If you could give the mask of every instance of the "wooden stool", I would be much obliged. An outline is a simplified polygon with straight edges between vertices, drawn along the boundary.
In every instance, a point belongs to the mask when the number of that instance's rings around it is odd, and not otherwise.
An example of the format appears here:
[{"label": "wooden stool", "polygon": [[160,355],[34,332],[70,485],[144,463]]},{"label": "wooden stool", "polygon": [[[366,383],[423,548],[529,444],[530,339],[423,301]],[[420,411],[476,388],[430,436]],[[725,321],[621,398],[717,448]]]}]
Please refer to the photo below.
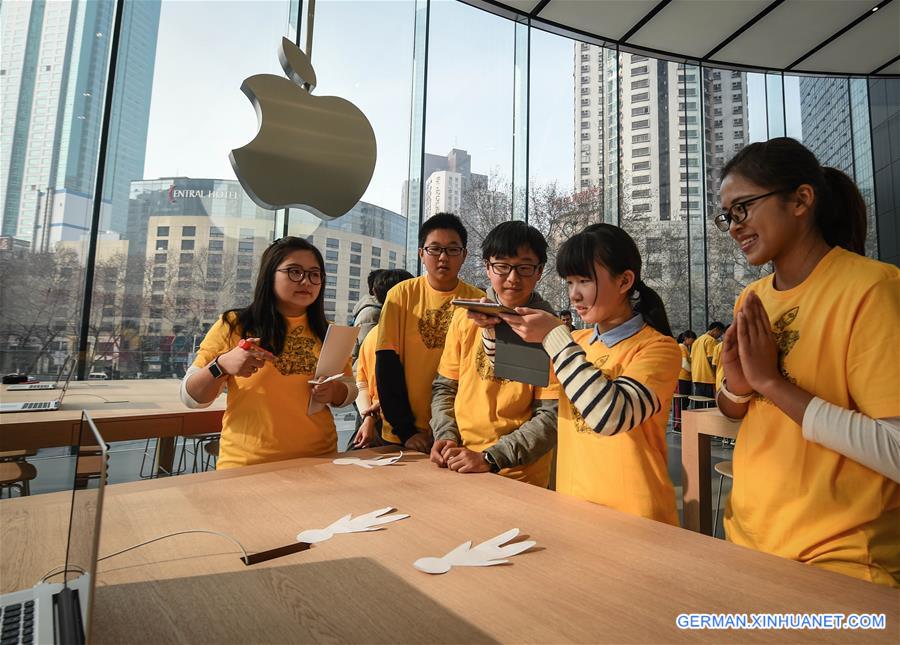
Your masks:
[{"label": "wooden stool", "polygon": [[217,437],[211,441],[206,442],[203,449],[206,454],[205,460],[203,466],[203,471],[208,471],[211,462],[214,470],[217,460],[220,446],[218,437]]},{"label": "wooden stool", "polygon": [[719,486],[714,516],[713,537],[716,537],[718,532],[718,521],[722,490],[724,479],[726,477],[733,480],[733,461],[723,461],[715,464],[714,469],[720,476]]},{"label": "wooden stool", "polygon": [[29,457],[35,456],[37,454],[37,450],[31,449],[25,449],[21,450],[0,451],[0,462],[19,462],[24,461]]},{"label": "wooden stool", "polygon": [[714,398],[703,396],[694,395],[690,395],[686,398],[696,404],[695,407],[702,408],[716,407],[716,402]]},{"label": "wooden stool", "polygon": [[684,400],[688,399],[688,395],[677,393],[673,394],[673,423],[672,428],[674,432],[680,433],[681,429],[681,416],[683,409]]},{"label": "wooden stool", "polygon": [[20,496],[26,496],[30,495],[30,489],[29,482],[37,477],[36,468],[32,464],[22,461],[10,462],[0,462],[0,494],[3,489],[9,489],[9,496],[12,497],[12,488],[18,488]]}]

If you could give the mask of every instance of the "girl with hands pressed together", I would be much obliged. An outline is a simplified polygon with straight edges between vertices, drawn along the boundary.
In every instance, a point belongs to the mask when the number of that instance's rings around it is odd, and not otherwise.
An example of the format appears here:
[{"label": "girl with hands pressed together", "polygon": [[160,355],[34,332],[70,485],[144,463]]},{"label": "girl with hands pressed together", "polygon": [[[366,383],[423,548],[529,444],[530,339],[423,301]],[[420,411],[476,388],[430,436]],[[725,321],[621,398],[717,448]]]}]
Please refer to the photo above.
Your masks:
[{"label": "girl with hands pressed together", "polygon": [[500,315],[523,340],[543,343],[562,388],[559,403],[557,477],[557,491],[641,516],[678,526],[674,489],[668,474],[665,427],[681,364],[680,352],[671,332],[663,304],[656,292],[641,280],[641,259],[634,241],[623,229],[607,224],[593,224],[565,242],[557,254],[557,273],[567,281],[570,301],[581,319],[592,327],[570,332],[556,316],[534,309],[517,307],[518,315]]},{"label": "girl with hands pressed together", "polygon": [[228,384],[227,405],[223,420],[217,469],[335,452],[337,437],[333,417],[327,408],[312,415],[308,414],[309,399],[336,406],[348,405],[356,396],[357,391],[348,360],[343,378],[320,384],[312,382],[328,323],[324,313],[322,286],[325,276],[323,259],[318,249],[302,238],[286,237],[271,244],[263,254],[252,303],[245,308],[226,311],[204,338],[195,361],[182,381],[181,398],[189,408],[208,407]]},{"label": "girl with hands pressed together", "polygon": [[900,587],[900,360],[900,272],[896,267],[864,257],[866,208],[858,189],[843,172],[821,166],[811,152],[793,139],[781,138],[747,146],[724,167],[721,191],[722,212],[716,219],[717,226],[731,235],[753,266],[771,263],[774,273],[745,287],[734,308],[734,323],[725,334],[721,360],[725,378],[716,398],[722,414],[742,421],[734,453],[734,485],[724,520],[727,538],[735,543],[877,583]]}]

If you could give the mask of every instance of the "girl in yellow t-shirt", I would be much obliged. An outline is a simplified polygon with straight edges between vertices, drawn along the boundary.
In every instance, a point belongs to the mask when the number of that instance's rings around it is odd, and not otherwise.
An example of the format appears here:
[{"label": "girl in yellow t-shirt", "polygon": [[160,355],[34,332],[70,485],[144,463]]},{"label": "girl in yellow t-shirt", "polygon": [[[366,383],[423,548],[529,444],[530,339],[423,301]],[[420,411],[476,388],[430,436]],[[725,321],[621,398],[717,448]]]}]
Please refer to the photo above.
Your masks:
[{"label": "girl in yellow t-shirt", "polygon": [[842,171],[822,167],[810,151],[793,139],[780,138],[747,146],[724,167],[721,191],[722,212],[715,220],[720,229],[729,232],[753,266],[771,263],[774,273],[747,286],[735,305],[735,322],[726,333],[721,357],[724,379],[717,396],[722,413],[742,421],[734,455],[734,486],[725,517],[726,538],[738,544],[881,584],[900,586],[900,369],[896,358],[900,349],[900,269],[863,256],[867,214],[859,190]]},{"label": "girl in yellow t-shirt", "polygon": [[633,240],[621,227],[595,223],[562,244],[557,256],[557,273],[567,281],[570,299],[580,318],[593,327],[571,333],[555,316],[539,310],[517,307],[518,316],[501,315],[525,341],[542,343],[553,362],[554,370],[564,391],[559,400],[557,491],[640,516],[678,526],[674,489],[668,474],[665,427],[681,364],[681,354],[671,332],[665,309],[659,296],[641,280],[641,258]]},{"label": "girl in yellow t-shirt", "polygon": [[206,335],[194,363],[189,369],[182,383],[182,400],[190,407],[205,407],[211,404],[227,383],[228,395],[221,435],[218,469],[336,452],[337,436],[331,412],[326,408],[311,415],[307,412],[310,400],[340,406],[349,404],[357,394],[348,360],[343,378],[323,384],[311,383],[328,324],[324,312],[322,285],[325,275],[323,258],[317,248],[302,238],[286,237],[274,242],[263,253],[253,300],[247,308],[227,311]]}]

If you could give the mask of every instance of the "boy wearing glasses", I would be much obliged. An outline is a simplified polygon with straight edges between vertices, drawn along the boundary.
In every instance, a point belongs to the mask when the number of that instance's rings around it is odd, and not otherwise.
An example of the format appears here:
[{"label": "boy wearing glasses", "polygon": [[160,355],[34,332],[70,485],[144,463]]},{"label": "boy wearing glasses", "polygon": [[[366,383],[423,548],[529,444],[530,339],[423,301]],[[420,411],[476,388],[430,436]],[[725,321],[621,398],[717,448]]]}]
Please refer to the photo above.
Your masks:
[{"label": "boy wearing glasses", "polygon": [[451,302],[454,298],[477,299],[485,295],[482,291],[460,280],[458,273],[466,257],[467,232],[459,218],[451,213],[438,213],[424,222],[419,231],[419,256],[427,274],[400,283],[389,291],[384,302],[377,331],[375,370],[382,415],[386,421],[383,440],[428,454],[433,440],[429,424],[431,416],[431,387],[444,347],[445,338],[453,313]]},{"label": "boy wearing glasses", "polygon": [[[431,462],[459,473],[493,472],[543,487],[548,485],[554,445],[556,441],[558,384],[553,376],[548,387],[543,388],[495,377],[493,369],[494,339],[493,326],[503,321],[498,318],[459,309],[454,313],[433,388],[431,425],[435,441],[431,454]],[[555,313],[551,306],[534,291],[547,257],[547,242],[538,230],[520,221],[508,221],[494,228],[482,242],[482,255],[490,285],[487,299],[511,307],[525,306]]]}]

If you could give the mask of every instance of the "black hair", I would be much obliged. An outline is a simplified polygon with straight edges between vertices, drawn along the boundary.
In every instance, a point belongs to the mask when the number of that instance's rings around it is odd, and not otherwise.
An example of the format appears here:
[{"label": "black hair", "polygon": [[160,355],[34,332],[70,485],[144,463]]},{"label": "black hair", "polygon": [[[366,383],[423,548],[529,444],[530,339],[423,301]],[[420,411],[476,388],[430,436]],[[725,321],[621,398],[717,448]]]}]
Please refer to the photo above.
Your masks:
[{"label": "black hair", "polygon": [[440,212],[434,215],[425,221],[421,226],[419,230],[418,243],[419,248],[423,248],[429,234],[435,230],[445,229],[455,231],[459,235],[463,248],[467,248],[467,239],[468,237],[466,229],[459,217],[451,213]]},{"label": "black hair", "polygon": [[629,297],[637,295],[635,310],[641,314],[646,322],[658,331],[668,336],[673,336],[662,299],[654,290],[643,282],[641,278],[642,261],[637,246],[629,234],[619,227],[605,223],[596,223],[589,226],[563,243],[557,254],[556,268],[560,277],[575,276],[589,276],[596,281],[595,261],[605,267],[612,275],[617,276],[630,269],[634,274],[634,280]]},{"label": "black hair", "polygon": [[373,292],[379,303],[383,303],[389,290],[399,283],[414,277],[411,273],[403,269],[391,269],[387,270],[383,270],[376,278],[373,288]]},{"label": "black hair", "polygon": [[557,313],[560,317],[565,315],[572,316],[572,314],[571,310],[565,309],[567,310],[561,310]]},{"label": "black hair", "polygon": [[764,188],[792,192],[805,183],[813,187],[815,195],[813,210],[814,221],[822,237],[829,246],[840,246],[845,249],[860,254],[864,254],[867,223],[865,203],[859,190],[851,178],[838,169],[822,166],[811,151],[794,139],[787,137],[779,137],[767,141],[750,144],[738,152],[722,169],[722,180],[733,172]]},{"label": "black hair", "polygon": [[697,336],[696,333],[691,330],[687,330],[678,335],[677,341],[680,345],[682,343],[687,339],[691,339],[696,340]]},{"label": "black hair", "polygon": [[530,248],[537,256],[540,264],[546,263],[547,257],[547,242],[543,235],[534,227],[529,225],[522,221],[513,220],[504,222],[494,227],[487,235],[481,243],[482,259],[488,261],[492,257],[514,257],[522,247]]},{"label": "black hair", "polygon": [[386,270],[384,269],[374,269],[370,271],[367,277],[368,290],[370,295],[374,295],[374,285],[376,280],[378,276]]},{"label": "black hair", "polygon": [[319,340],[323,342],[329,324],[324,314],[324,304],[325,264],[320,251],[312,244],[303,238],[288,236],[275,241],[263,252],[252,302],[246,307],[226,311],[222,317],[232,333],[239,331],[243,338],[256,337],[260,338],[262,347],[276,355],[282,354],[287,333],[287,327],[284,317],[277,307],[277,300],[274,289],[275,271],[288,254],[299,250],[312,251],[322,273],[322,284],[317,297],[307,308],[306,312],[310,328]]},{"label": "black hair", "polygon": [[725,326],[722,322],[714,321],[709,324],[706,331],[711,331],[717,329],[723,332],[725,331]]}]

